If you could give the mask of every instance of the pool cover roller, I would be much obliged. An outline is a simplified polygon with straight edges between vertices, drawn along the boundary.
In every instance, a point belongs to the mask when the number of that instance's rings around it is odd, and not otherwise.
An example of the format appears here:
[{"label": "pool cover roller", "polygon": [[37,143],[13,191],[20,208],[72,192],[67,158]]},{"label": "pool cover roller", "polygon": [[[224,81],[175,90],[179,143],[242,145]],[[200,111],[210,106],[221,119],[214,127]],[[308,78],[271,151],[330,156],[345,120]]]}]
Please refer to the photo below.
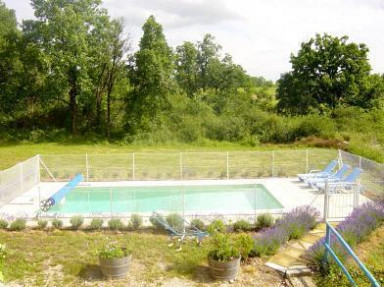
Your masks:
[{"label": "pool cover roller", "polygon": [[83,176],[80,174],[78,174],[63,187],[49,198],[40,202],[40,209],[43,211],[47,211],[54,205],[58,203],[70,192],[83,180]]}]

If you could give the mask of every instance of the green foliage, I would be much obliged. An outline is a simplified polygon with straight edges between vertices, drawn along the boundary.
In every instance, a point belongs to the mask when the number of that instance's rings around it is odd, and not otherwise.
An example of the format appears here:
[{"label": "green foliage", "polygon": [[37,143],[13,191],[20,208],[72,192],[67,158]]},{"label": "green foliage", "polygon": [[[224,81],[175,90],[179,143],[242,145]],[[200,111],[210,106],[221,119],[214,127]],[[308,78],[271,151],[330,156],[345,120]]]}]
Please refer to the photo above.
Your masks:
[{"label": "green foliage", "polygon": [[122,258],[130,255],[133,252],[128,249],[124,247],[112,246],[106,246],[104,247],[98,251],[98,256],[103,259]]},{"label": "green foliage", "polygon": [[253,249],[254,245],[254,239],[249,235],[245,233],[240,233],[235,236],[235,243],[238,250],[243,260],[247,260],[248,257],[251,253]]},{"label": "green foliage", "polygon": [[84,219],[83,217],[79,215],[75,215],[70,218],[70,223],[74,229],[79,229],[82,225],[84,223]]},{"label": "green foliage", "polygon": [[130,76],[131,82],[135,85],[128,98],[128,122],[130,130],[135,132],[139,129],[144,131],[158,128],[162,121],[161,115],[167,108],[167,97],[171,90],[170,87],[173,85],[171,75],[173,66],[172,57],[172,51],[167,43],[164,35],[162,26],[156,21],[154,16],[150,16],[144,24],[142,28],[143,34],[139,44],[140,48],[131,59],[130,70]]},{"label": "green foliage", "polygon": [[331,36],[326,34],[322,36],[317,33],[316,37],[311,39],[307,43],[302,43],[301,48],[297,54],[291,56],[291,60],[293,71],[282,75],[278,83],[277,97],[279,100],[278,107],[280,111],[296,114],[305,114],[314,109],[324,111],[324,107],[333,109],[339,105],[344,103],[352,105],[362,105],[365,97],[364,92],[364,83],[367,79],[371,68],[368,61],[368,48],[363,44],[347,43],[348,37],[344,36],[340,38]]},{"label": "green foliage", "polygon": [[215,260],[225,262],[232,260],[239,257],[240,253],[236,244],[234,237],[230,237],[228,234],[216,233],[214,237],[214,249],[209,252],[209,256]]},{"label": "green foliage", "polygon": [[56,229],[61,229],[63,226],[63,221],[59,219],[53,219],[51,225],[52,223],[52,227],[54,227]]},{"label": "green foliage", "polygon": [[205,225],[203,221],[201,219],[195,218],[193,219],[192,219],[190,223],[191,225],[192,226],[193,226],[199,229],[199,230],[203,230],[205,229]]},{"label": "green foliage", "polygon": [[37,225],[39,229],[45,229],[47,227],[48,223],[48,221],[46,220],[38,220]]},{"label": "green foliage", "polygon": [[184,225],[184,221],[182,217],[179,214],[175,213],[171,213],[173,214],[169,214],[166,218],[167,223],[177,230],[182,230]]},{"label": "green foliage", "polygon": [[0,229],[6,229],[8,227],[9,223],[8,221],[4,219],[0,219]]},{"label": "green foliage", "polygon": [[25,229],[26,227],[26,220],[24,219],[19,219],[21,218],[17,219],[11,223],[9,229],[13,231],[21,231]]},{"label": "green foliage", "polygon": [[141,215],[137,214],[132,214],[130,218],[129,227],[133,229],[133,230],[137,230],[141,227],[143,223],[143,219]]},{"label": "green foliage", "polygon": [[243,232],[247,231],[251,229],[251,225],[248,221],[244,220],[239,220],[235,222],[233,227],[234,231],[239,232]]},{"label": "green foliage", "polygon": [[222,233],[226,231],[226,227],[223,221],[219,219],[216,219],[211,222],[208,227],[207,230],[210,234],[221,233]]},{"label": "green foliage", "polygon": [[120,230],[124,228],[124,224],[122,222],[120,218],[113,218],[115,219],[110,219],[108,222],[108,227],[112,230]]},{"label": "green foliage", "polygon": [[274,222],[274,218],[269,214],[261,214],[257,216],[257,219],[256,224],[257,228],[261,229],[263,228],[267,228],[272,226]]},{"label": "green foliage", "polygon": [[98,230],[102,229],[102,226],[104,222],[103,219],[99,218],[93,218],[90,224],[89,228],[92,230]]}]

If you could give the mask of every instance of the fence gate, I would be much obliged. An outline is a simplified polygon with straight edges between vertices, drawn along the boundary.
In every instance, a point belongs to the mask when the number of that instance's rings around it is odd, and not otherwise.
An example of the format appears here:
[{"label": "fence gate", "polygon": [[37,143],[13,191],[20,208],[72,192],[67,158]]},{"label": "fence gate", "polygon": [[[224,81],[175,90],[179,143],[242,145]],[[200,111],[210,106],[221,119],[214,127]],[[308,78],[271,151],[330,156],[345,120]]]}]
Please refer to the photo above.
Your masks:
[{"label": "fence gate", "polygon": [[343,188],[331,188],[326,185],[324,196],[324,221],[339,221],[350,215],[355,207],[359,206],[359,198],[361,186],[357,184],[352,186],[347,189]]}]

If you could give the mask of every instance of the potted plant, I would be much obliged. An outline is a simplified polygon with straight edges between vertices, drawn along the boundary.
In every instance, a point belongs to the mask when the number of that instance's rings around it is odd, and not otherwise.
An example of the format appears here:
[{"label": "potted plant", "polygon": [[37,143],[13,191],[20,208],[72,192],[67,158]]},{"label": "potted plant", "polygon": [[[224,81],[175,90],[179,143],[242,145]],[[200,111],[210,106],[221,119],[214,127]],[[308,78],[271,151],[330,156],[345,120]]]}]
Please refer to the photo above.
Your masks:
[{"label": "potted plant", "polygon": [[214,249],[209,252],[208,259],[211,274],[213,278],[220,280],[225,280],[232,281],[236,278],[240,264],[241,257],[239,249],[237,244],[234,238],[229,237],[227,234],[217,233],[214,238]]},{"label": "potted plant", "polygon": [[113,246],[106,246],[98,252],[100,266],[102,274],[107,277],[112,278],[121,278],[125,277],[129,269],[131,263],[132,257],[132,252],[125,247]]}]

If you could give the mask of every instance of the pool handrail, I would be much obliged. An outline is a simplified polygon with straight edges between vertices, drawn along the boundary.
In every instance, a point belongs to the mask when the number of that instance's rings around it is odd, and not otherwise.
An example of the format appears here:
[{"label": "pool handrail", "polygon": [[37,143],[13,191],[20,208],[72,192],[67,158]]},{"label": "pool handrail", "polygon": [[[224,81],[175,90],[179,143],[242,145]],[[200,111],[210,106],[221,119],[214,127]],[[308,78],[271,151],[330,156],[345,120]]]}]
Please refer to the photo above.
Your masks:
[{"label": "pool handrail", "polygon": [[348,244],[338,232],[326,221],[326,235],[324,243],[325,248],[325,252],[324,257],[325,262],[328,262],[328,254],[330,254],[336,262],[346,276],[349,281],[353,286],[357,286],[356,282],[353,279],[351,275],[333,250],[331,242],[331,234],[339,241],[341,245],[353,259],[357,264],[371,283],[371,287],[380,287],[380,285],[373,275],[369,271],[356,255]]}]

